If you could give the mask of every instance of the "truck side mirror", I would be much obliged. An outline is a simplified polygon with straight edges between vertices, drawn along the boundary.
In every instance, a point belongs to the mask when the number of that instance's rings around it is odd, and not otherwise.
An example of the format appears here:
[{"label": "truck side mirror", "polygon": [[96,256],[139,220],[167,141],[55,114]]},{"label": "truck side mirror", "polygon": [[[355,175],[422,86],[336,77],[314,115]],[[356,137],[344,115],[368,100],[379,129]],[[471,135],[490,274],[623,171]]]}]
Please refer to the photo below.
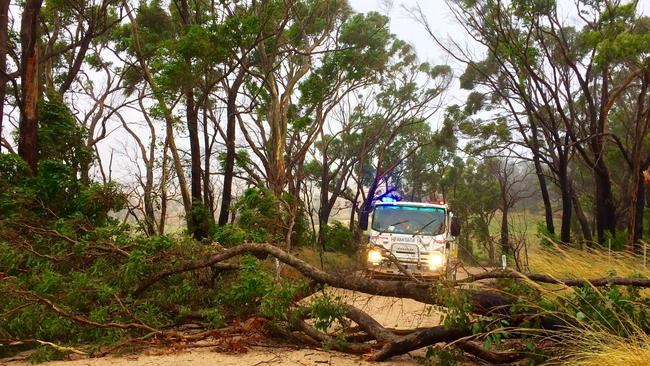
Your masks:
[{"label": "truck side mirror", "polygon": [[450,232],[453,237],[457,237],[460,235],[461,229],[460,224],[458,221],[457,217],[453,216],[452,215],[450,226]]}]

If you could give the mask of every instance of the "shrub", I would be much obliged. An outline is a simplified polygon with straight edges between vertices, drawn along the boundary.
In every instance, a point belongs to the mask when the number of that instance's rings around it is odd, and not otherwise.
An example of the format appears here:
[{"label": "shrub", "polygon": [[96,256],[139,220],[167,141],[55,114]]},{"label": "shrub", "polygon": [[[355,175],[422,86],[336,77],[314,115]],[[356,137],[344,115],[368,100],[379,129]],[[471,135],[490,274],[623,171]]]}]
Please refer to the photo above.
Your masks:
[{"label": "shrub", "polygon": [[326,250],[346,252],[350,253],[357,251],[357,244],[351,231],[340,222],[337,221],[323,228],[324,232],[324,246]]},{"label": "shrub", "polygon": [[249,240],[249,236],[247,232],[241,228],[231,224],[225,224],[227,225],[213,227],[211,234],[211,237],[220,244],[225,247],[232,247],[243,243]]},{"label": "shrub", "polygon": [[[261,242],[280,243],[285,241],[290,217],[287,206],[295,203],[293,197],[285,193],[280,201],[270,189],[263,187],[254,187],[246,190],[235,206],[234,209],[239,213],[236,225],[246,232],[246,241],[257,242]],[[304,245],[312,240],[311,238],[304,212],[301,208],[298,208],[293,229],[292,241],[297,246]]]},{"label": "shrub", "polygon": [[291,305],[296,293],[302,291],[305,286],[302,282],[294,283],[274,281],[273,275],[268,269],[264,268],[254,256],[244,256],[241,262],[241,267],[237,279],[222,291],[221,298],[222,304],[238,316],[250,315],[256,312],[277,321],[287,321],[287,309]]},{"label": "shrub", "polygon": [[538,221],[536,226],[537,228],[537,235],[540,239],[540,243],[545,247],[549,247],[550,248],[555,246],[554,242],[555,243],[559,243],[560,241],[556,234],[553,234],[549,232],[544,221]]},{"label": "shrub", "polygon": [[196,239],[201,240],[207,237],[212,230],[215,224],[212,212],[200,201],[196,200],[193,200],[192,207],[186,218],[188,231]]}]

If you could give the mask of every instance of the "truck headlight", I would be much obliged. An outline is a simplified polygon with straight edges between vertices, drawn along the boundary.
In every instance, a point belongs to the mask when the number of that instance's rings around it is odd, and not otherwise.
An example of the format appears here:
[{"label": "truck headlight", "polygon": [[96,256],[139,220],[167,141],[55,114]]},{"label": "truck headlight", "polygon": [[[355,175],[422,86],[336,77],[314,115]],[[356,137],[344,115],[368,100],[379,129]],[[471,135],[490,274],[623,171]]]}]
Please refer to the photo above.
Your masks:
[{"label": "truck headlight", "polygon": [[376,265],[380,264],[383,260],[383,256],[381,252],[380,251],[375,249],[370,249],[372,250],[369,250],[367,259],[369,263]]},{"label": "truck headlight", "polygon": [[444,257],[443,253],[437,251],[433,251],[435,252],[432,252],[428,255],[427,262],[429,269],[437,269],[443,266],[444,262]]}]

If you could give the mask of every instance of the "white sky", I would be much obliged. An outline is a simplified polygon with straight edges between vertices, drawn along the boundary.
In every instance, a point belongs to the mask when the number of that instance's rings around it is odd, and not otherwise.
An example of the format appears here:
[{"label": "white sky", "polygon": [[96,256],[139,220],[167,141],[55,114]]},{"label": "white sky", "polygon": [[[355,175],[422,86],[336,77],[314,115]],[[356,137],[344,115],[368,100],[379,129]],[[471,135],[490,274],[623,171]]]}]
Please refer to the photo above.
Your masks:
[{"label": "white sky", "polygon": [[[404,8],[408,9],[419,5],[427,18],[432,29],[442,39],[452,39],[462,45],[466,44],[471,45],[471,41],[451,13],[445,0],[348,0],[353,9],[357,12],[364,13],[371,11],[376,11],[390,17],[390,29],[399,38],[413,45],[418,55],[422,61],[426,61],[432,64],[447,64],[453,67],[456,77],[460,76],[464,69],[462,65],[449,57],[429,36],[421,25],[412,19]],[[447,105],[464,103],[467,92],[460,90],[458,79],[455,78],[446,98]],[[569,23],[577,21],[574,0],[557,0],[560,12],[566,14],[565,18]],[[638,14],[650,15],[650,0],[638,0]],[[386,8],[391,8],[387,15]]]},{"label": "white sky", "polygon": [[446,99],[447,105],[462,104],[467,93],[460,90],[457,77],[463,72],[464,67],[452,59],[431,39],[422,26],[409,15],[407,9],[413,8],[419,4],[428,20],[433,31],[443,39],[453,38],[463,44],[465,39],[469,43],[468,37],[463,29],[456,21],[444,0],[393,0],[390,13],[386,14],[386,4],[392,1],[380,0],[349,0],[350,4],[355,11],[362,13],[376,11],[390,17],[390,29],[399,38],[411,44],[415,49],[420,59],[434,65],[439,64],[449,64],[454,70],[455,77]]}]

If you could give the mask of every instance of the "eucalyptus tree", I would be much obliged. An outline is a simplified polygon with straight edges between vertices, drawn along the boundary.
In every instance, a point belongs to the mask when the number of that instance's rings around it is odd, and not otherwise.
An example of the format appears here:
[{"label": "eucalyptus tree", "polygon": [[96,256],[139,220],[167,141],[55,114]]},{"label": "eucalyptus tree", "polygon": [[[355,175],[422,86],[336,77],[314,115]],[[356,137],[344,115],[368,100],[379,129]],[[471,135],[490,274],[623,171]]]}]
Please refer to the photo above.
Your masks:
[{"label": "eucalyptus tree", "polygon": [[[38,111],[39,101],[47,97],[43,91],[47,91],[55,99],[51,91],[56,90],[61,96],[68,91],[75,80],[85,61],[86,54],[93,40],[105,34],[120,21],[115,12],[117,0],[107,0],[97,3],[91,1],[52,3],[43,4],[42,0],[30,0],[21,4],[20,11],[21,21],[19,42],[15,45],[11,42],[7,42],[7,36],[10,32],[7,26],[8,20],[3,8],[0,17],[0,26],[2,30],[0,40],[0,61],[3,71],[2,76],[3,82],[0,91],[4,101],[6,81],[12,82],[15,100],[20,108],[20,118],[18,140],[18,153],[29,165],[34,174],[38,164],[38,130],[39,122]],[[6,71],[6,60],[7,52],[15,57],[14,63],[18,67],[17,71]],[[20,79],[20,89],[16,80]],[[16,47],[19,43],[20,49]]]},{"label": "eucalyptus tree", "polygon": [[[359,161],[356,169],[355,180],[362,200],[359,209],[359,228],[363,229],[367,228],[369,214],[381,183],[387,184],[395,169],[404,161],[417,152],[420,148],[433,142],[428,133],[423,133],[422,126],[428,123],[430,117],[440,109],[443,94],[449,85],[452,75],[450,67],[445,65],[432,66],[426,63],[420,63],[410,46],[400,41],[395,47],[398,47],[397,60],[391,67],[387,77],[382,79],[375,88],[368,90],[364,101],[357,106],[352,117],[362,128],[360,133],[361,137],[357,153]],[[369,169],[371,178],[366,191],[364,179]]]},{"label": "eucalyptus tree", "polygon": [[494,198],[499,196],[499,184],[486,161],[479,161],[471,156],[465,160],[457,156],[452,159],[438,183],[439,190],[445,193],[445,198],[450,204],[455,217],[459,220],[463,228],[459,239],[460,257],[470,261],[475,261],[473,241],[484,248],[491,263],[496,263],[497,253],[495,242],[491,236],[489,226],[499,208],[499,200]]},{"label": "eucalyptus tree", "polygon": [[[301,171],[308,151],[315,140],[319,138],[320,168],[319,183],[320,193],[319,228],[325,228],[332,210],[351,171],[355,160],[345,158],[336,162],[341,155],[346,144],[344,140],[352,127],[349,122],[329,117],[341,110],[339,106],[356,92],[362,92],[364,88],[378,83],[382,78],[390,77],[391,60],[395,58],[401,44],[388,30],[389,19],[377,13],[356,14],[342,24],[331,52],[325,53],[320,60],[320,64],[299,86],[300,97],[298,105],[302,118],[291,124],[291,131],[288,146],[288,163],[298,175],[305,175]],[[300,189],[298,180],[288,180],[295,193]],[[323,230],[319,229],[319,243],[323,241]],[[330,127],[331,135],[325,132],[326,127]],[[338,165],[332,168],[331,163]]]},{"label": "eucalyptus tree", "polygon": [[422,125],[420,128],[425,139],[431,142],[421,147],[417,154],[413,154],[406,158],[399,168],[402,172],[400,181],[396,182],[396,186],[404,193],[409,200],[416,201],[421,200],[427,197],[434,197],[440,192],[445,199],[445,192],[440,190],[439,182],[457,155],[458,143],[458,138],[453,125],[449,119],[445,118],[442,124],[438,130],[433,132],[429,131],[428,125]]},{"label": "eucalyptus tree", "polygon": [[[350,14],[350,9],[346,1],[340,0],[315,1],[310,0],[288,2],[272,1],[259,4],[256,11],[267,20],[260,32],[264,41],[257,45],[254,52],[254,61],[246,70],[255,82],[246,83],[250,94],[258,97],[259,103],[256,112],[249,115],[251,122],[244,128],[244,135],[257,159],[261,162],[268,187],[279,197],[287,186],[292,167],[287,162],[287,142],[290,124],[297,121],[297,89],[315,67],[316,55],[331,52],[336,42],[336,31]],[[259,138],[260,143],[255,142],[252,134]],[[313,143],[313,137],[307,141]]]},{"label": "eucalyptus tree", "polygon": [[[631,68],[624,76],[613,78],[613,74],[622,64],[610,55],[613,49],[622,50],[621,46],[629,39],[631,46],[624,54],[630,58],[644,54],[642,42],[634,41],[635,36],[631,30],[636,22],[636,2],[624,4],[619,1],[576,1],[577,24],[567,24],[560,15],[555,1],[538,2],[516,1],[506,3],[488,0],[468,2],[449,1],[449,5],[459,22],[471,37],[487,51],[487,57],[478,59],[456,42],[450,46],[436,38],[453,56],[465,63],[476,79],[482,78],[490,93],[510,113],[525,144],[535,157],[538,153],[539,142],[543,137],[549,145],[548,152],[557,163],[547,165],[558,169],[555,173],[563,195],[563,226],[561,236],[562,241],[569,242],[569,217],[571,210],[570,182],[567,178],[569,161],[573,149],[591,170],[595,185],[594,199],[595,203],[596,230],[600,243],[604,240],[605,231],[614,234],[617,224],[610,170],[605,155],[607,139],[612,138],[607,122],[609,112],[622,93],[643,73],[644,67]],[[420,13],[415,13],[422,22],[427,23]]]},{"label": "eucalyptus tree", "polygon": [[19,102],[20,108],[20,119],[18,149],[18,153],[27,163],[32,173],[36,175],[38,162],[38,115],[39,81],[39,23],[42,0],[27,0],[23,6],[20,33],[20,43],[21,47],[19,68],[19,72],[21,84],[20,95],[16,98]]},{"label": "eucalyptus tree", "polygon": [[[230,48],[229,37],[224,36],[227,31],[215,17],[214,8],[207,3],[197,2],[190,4],[186,0],[173,1],[168,11],[159,2],[143,3],[134,14],[127,8],[130,24],[125,25],[115,36],[118,40],[116,51],[131,58],[126,61],[135,82],[144,81],[152,92],[156,105],[149,113],[165,119],[167,145],[172,156],[190,232],[198,239],[205,238],[212,218],[211,210],[203,214],[203,188],[209,188],[202,176],[202,156],[199,135],[199,115],[202,108],[204,118],[211,103],[210,94],[227,75],[227,71],[219,67],[226,58]],[[183,107],[185,125],[189,134],[190,160],[190,185],[187,184],[184,168],[174,134],[174,128],[179,117],[176,112]],[[205,149],[211,148],[212,144],[207,143]]]}]

